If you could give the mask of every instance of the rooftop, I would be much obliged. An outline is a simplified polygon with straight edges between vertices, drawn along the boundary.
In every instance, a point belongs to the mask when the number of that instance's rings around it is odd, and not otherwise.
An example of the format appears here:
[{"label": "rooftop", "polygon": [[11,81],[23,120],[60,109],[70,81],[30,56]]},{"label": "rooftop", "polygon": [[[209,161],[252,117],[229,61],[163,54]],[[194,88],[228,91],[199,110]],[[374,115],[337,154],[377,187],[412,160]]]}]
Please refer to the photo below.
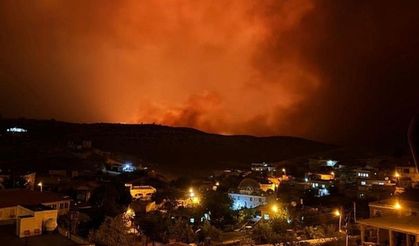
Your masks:
[{"label": "rooftop", "polygon": [[359,220],[358,221],[359,224],[364,225],[376,227],[385,229],[389,229],[406,233],[412,234],[419,235],[419,217],[415,216],[384,216],[382,217],[376,217],[367,219]]},{"label": "rooftop", "polygon": [[56,201],[69,200],[70,198],[64,196],[56,193],[48,192],[33,191],[25,189],[7,189],[3,190],[0,190],[0,208],[18,206],[16,205],[27,206],[34,206],[39,205],[43,203],[55,202]]}]

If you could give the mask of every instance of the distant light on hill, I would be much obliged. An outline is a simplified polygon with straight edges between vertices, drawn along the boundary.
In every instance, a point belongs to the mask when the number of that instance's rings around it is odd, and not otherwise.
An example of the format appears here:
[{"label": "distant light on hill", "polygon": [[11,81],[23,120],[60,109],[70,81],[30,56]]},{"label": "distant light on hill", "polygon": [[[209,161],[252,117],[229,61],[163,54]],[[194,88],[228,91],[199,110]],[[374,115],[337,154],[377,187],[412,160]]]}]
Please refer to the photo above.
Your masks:
[{"label": "distant light on hill", "polygon": [[11,127],[13,128],[9,128],[5,131],[9,132],[14,133],[23,133],[27,132],[27,130],[23,128],[15,127]]}]

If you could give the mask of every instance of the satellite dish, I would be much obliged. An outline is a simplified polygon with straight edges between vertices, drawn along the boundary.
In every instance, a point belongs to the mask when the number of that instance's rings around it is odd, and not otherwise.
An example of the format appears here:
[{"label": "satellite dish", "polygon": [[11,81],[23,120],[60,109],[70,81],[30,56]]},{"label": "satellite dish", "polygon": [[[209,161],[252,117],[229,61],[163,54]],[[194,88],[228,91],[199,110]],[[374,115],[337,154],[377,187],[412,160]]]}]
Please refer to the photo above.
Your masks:
[{"label": "satellite dish", "polygon": [[57,227],[58,226],[56,220],[51,218],[47,220],[46,219],[45,226],[46,231],[50,232],[54,231]]}]

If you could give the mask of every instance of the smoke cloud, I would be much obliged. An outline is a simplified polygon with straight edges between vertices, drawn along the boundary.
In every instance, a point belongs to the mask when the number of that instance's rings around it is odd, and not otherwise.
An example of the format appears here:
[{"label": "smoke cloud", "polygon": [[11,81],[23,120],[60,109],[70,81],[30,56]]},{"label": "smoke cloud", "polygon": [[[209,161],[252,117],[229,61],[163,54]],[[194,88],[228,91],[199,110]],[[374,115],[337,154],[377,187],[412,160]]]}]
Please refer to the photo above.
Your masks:
[{"label": "smoke cloud", "polygon": [[0,111],[4,116],[13,117],[53,118],[70,121],[97,122],[157,123],[178,126],[189,126],[212,132],[228,134],[294,135],[339,143],[355,142],[365,136],[372,141],[391,139],[403,133],[411,116],[419,108],[418,91],[418,39],[416,1],[377,1],[361,2],[286,0],[253,1],[249,0],[215,1],[190,1],[85,0],[59,1],[44,0],[32,1],[7,0],[0,2]]}]

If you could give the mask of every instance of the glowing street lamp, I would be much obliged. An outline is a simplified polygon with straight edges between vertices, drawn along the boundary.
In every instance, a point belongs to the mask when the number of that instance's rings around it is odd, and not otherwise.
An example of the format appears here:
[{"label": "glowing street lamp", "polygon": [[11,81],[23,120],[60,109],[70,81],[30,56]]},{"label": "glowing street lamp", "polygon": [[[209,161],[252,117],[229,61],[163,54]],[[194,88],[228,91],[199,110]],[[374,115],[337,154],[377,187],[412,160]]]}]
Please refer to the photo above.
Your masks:
[{"label": "glowing street lamp", "polygon": [[337,208],[334,212],[334,215],[337,216],[341,216],[341,214],[339,210]]},{"label": "glowing street lamp", "polygon": [[398,202],[400,201],[396,201],[396,202],[393,207],[395,208],[393,209],[400,210],[401,210],[402,207],[400,203]]},{"label": "glowing street lamp", "polygon": [[39,182],[38,185],[40,188],[41,193],[43,190],[43,186],[42,182]]},{"label": "glowing street lamp", "polygon": [[126,212],[125,213],[127,216],[131,218],[135,216],[135,213],[133,209],[132,208],[128,208]]},{"label": "glowing street lamp", "polygon": [[277,213],[279,210],[277,205],[272,205],[271,209],[273,211],[271,212]]},{"label": "glowing street lamp", "polygon": [[194,204],[199,204],[200,200],[200,199],[195,193],[192,187],[189,190],[189,197],[193,205]]},{"label": "glowing street lamp", "polygon": [[341,230],[342,218],[342,214],[339,209],[337,209],[334,211],[334,215],[338,217],[339,217],[339,232],[343,231]]},{"label": "glowing street lamp", "polygon": [[282,168],[282,171],[285,176],[286,176],[286,169],[284,168]]}]

